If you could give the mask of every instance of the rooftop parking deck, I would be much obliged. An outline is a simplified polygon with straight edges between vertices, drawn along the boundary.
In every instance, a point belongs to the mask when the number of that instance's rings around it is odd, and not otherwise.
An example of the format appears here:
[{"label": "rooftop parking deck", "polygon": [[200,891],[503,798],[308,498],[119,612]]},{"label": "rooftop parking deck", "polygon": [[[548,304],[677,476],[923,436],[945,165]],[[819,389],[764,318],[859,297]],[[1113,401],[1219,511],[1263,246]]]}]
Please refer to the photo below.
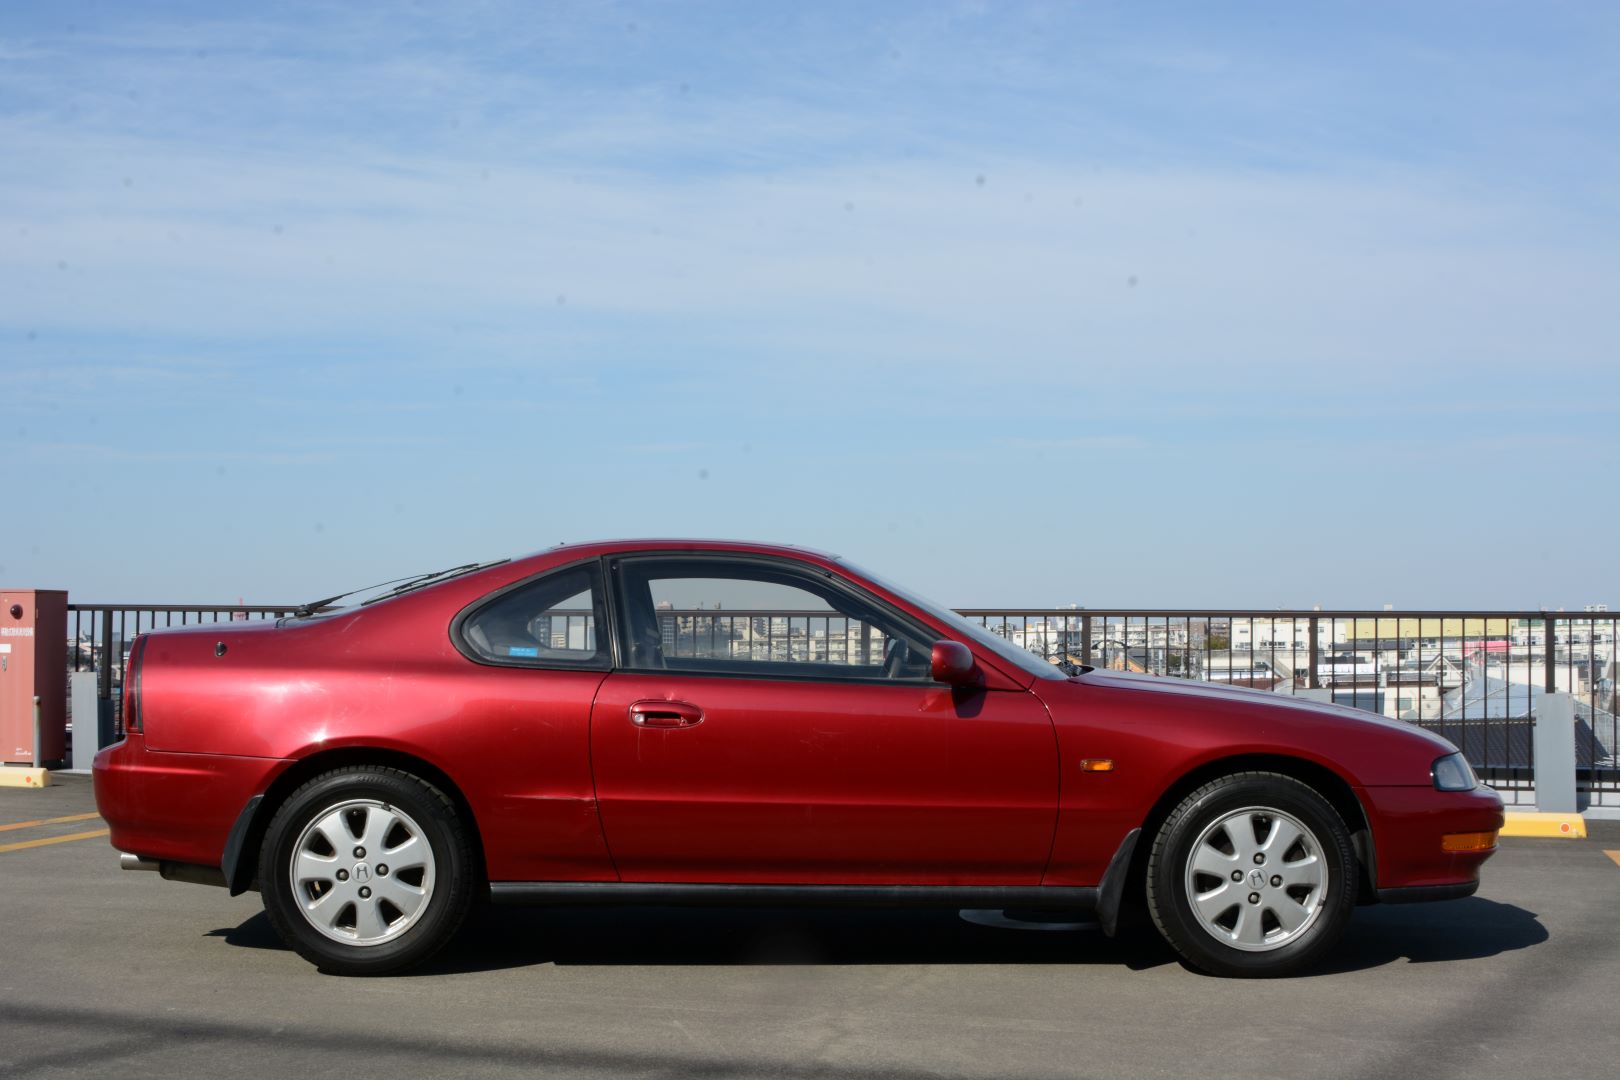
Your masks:
[{"label": "rooftop parking deck", "polygon": [[692,910],[488,910],[439,959],[407,977],[356,981],[322,976],[280,944],[252,894],[232,900],[224,891],[122,872],[96,821],[88,780],[67,775],[46,791],[0,791],[0,1075],[422,1076],[673,1077],[1187,1077],[1533,1077],[1610,1075],[1620,1054],[1620,939],[1613,922],[1620,892],[1620,822],[1593,821],[1590,840],[1504,840],[1477,897],[1440,904],[1361,909],[1327,968],[1307,977],[1275,982],[1216,981],[1184,969],[1150,931],[1111,940],[1092,930],[1016,930],[969,923],[951,913]]}]

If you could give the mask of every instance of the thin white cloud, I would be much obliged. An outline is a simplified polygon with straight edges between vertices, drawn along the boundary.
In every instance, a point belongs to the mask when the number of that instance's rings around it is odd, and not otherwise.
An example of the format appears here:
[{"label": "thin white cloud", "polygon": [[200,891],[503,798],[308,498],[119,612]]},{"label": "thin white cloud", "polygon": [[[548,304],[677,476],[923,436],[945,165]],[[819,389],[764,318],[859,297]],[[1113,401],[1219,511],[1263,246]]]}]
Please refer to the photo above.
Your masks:
[{"label": "thin white cloud", "polygon": [[1374,183],[1311,175],[1084,168],[1026,160],[908,162],[777,169],[765,175],[657,176],[619,169],[559,169],[356,151],[343,157],[226,151],[141,139],[54,132],[13,121],[0,134],[20,154],[0,177],[0,322],[16,328],[243,340],[308,336],[458,340],[468,348],[589,347],[604,333],[631,340],[679,327],[748,348],[918,361],[997,362],[1114,374],[1145,365],[1193,373],[1211,363],[1285,372],[1316,363],[1397,372],[1415,363],[1493,367],[1534,362],[1576,372],[1608,364],[1619,341],[1603,299],[1620,293],[1620,264],[1599,237],[1586,243],[1552,210],[1458,195],[1426,176],[1384,176]]}]

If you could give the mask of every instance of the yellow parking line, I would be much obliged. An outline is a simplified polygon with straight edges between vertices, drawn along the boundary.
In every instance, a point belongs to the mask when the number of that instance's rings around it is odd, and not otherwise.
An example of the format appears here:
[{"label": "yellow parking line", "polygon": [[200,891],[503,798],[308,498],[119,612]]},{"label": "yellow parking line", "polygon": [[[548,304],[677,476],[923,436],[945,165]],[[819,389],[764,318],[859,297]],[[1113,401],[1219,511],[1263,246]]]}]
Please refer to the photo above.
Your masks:
[{"label": "yellow parking line", "polygon": [[0,845],[0,853],[32,848],[109,835],[110,829],[100,829],[55,837],[51,837]]},{"label": "yellow parking line", "polygon": [[1604,853],[1606,855],[1618,865],[1620,865],[1620,850],[1605,850]]},{"label": "yellow parking line", "polygon": [[14,823],[0,825],[0,832],[9,831],[46,825],[94,819],[99,817],[98,813],[93,812],[82,814],[72,815]]}]

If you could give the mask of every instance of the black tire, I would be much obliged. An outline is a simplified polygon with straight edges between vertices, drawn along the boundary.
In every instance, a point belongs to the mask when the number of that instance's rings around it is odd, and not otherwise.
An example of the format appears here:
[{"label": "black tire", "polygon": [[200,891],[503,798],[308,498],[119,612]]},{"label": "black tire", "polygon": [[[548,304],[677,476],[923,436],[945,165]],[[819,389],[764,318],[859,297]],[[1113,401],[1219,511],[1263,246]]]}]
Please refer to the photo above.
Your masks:
[{"label": "black tire", "polygon": [[[275,810],[260,849],[258,876],[265,909],[278,934],[295,951],[328,974],[377,975],[399,972],[422,962],[446,944],[463,922],[474,894],[476,858],[468,828],[451,799],[432,784],[401,770],[377,766],[350,766],[325,773],[300,786]],[[364,879],[377,885],[377,900],[370,901],[384,922],[372,943],[362,943],[360,918],[354,915],[353,941],[334,940],[348,929],[339,923],[323,932],[303,908],[320,900],[322,883],[295,882],[292,863],[300,841],[322,843],[317,823],[334,821],[367,823],[370,814],[378,811],[378,821],[396,820],[402,831],[389,834],[396,839],[418,833],[432,857],[422,859],[425,869],[394,874],[395,883],[407,883],[423,898],[408,916],[382,895],[388,874],[386,840],[375,843],[378,850],[356,858],[361,848],[334,853],[334,875],[341,874],[345,891]],[[333,899],[346,900],[347,892],[333,894]],[[349,833],[358,844],[361,835]]]},{"label": "black tire", "polygon": [[[1278,977],[1296,973],[1317,963],[1341,938],[1353,911],[1359,879],[1357,862],[1348,828],[1332,805],[1311,787],[1287,775],[1248,771],[1219,778],[1190,793],[1167,818],[1154,838],[1147,869],[1147,905],[1156,926],[1173,948],[1192,966],[1211,974],[1230,977]],[[1302,826],[1301,838],[1281,850],[1271,850]],[[1221,874],[1204,872],[1219,861]],[[1249,839],[1237,834],[1252,827]]]}]

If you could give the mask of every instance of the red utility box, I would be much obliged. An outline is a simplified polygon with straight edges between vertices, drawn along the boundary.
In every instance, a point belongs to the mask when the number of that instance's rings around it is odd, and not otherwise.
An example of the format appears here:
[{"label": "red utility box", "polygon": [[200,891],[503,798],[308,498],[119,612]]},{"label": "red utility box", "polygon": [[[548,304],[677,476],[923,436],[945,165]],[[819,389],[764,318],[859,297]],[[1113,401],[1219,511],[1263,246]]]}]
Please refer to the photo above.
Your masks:
[{"label": "red utility box", "polygon": [[[0,589],[0,762],[37,766],[58,763],[65,757],[67,592],[50,590]],[[34,698],[39,697],[40,731],[37,758],[34,743]]]}]

